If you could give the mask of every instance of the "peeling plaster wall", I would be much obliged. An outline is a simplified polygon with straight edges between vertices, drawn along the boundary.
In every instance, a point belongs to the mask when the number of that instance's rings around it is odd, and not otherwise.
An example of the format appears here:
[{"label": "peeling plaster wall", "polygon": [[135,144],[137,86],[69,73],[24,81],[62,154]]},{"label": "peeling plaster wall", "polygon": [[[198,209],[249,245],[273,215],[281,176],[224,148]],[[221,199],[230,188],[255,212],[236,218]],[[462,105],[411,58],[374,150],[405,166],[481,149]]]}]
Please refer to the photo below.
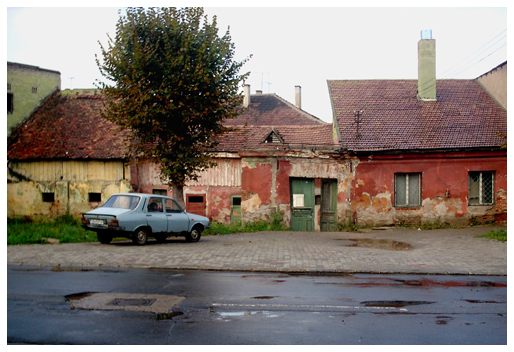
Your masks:
[{"label": "peeling plaster wall", "polygon": [[[129,179],[125,178],[128,173],[128,169],[122,161],[111,161],[107,162],[99,161],[47,161],[43,162],[26,162],[10,163],[10,167],[18,176],[9,174],[7,188],[7,217],[54,217],[67,214],[77,216],[81,213],[92,209],[108,199],[113,193],[122,192],[127,192],[131,190]],[[49,193],[54,193],[54,202],[42,202],[42,192]],[[101,193],[101,202],[89,202],[89,193]],[[18,177],[22,175],[23,181]]]},{"label": "peeling plaster wall", "polygon": [[[360,159],[353,172],[351,205],[353,221],[360,225],[386,225],[402,223],[413,224],[438,224],[442,223],[459,224],[467,224],[471,222],[503,221],[506,217],[506,184],[507,180],[506,169],[506,153],[502,152],[476,153],[454,153],[394,156],[377,156]],[[488,206],[468,206],[468,175],[469,171],[495,171],[495,204]],[[421,206],[414,208],[400,208],[394,207],[394,173],[421,173]]]},{"label": "peeling plaster wall", "polygon": [[[348,163],[327,157],[303,157],[287,156],[252,158],[242,158],[242,184],[243,196],[242,207],[244,221],[254,221],[260,219],[269,219],[274,212],[278,211],[282,213],[284,224],[289,225],[291,220],[290,193],[290,177],[314,179],[316,196],[321,194],[321,179],[332,179],[337,180],[338,188],[338,222],[345,222],[350,210],[349,202],[350,192],[348,177],[350,167]],[[314,213],[314,227],[316,231],[320,231],[320,205],[316,205]]]}]

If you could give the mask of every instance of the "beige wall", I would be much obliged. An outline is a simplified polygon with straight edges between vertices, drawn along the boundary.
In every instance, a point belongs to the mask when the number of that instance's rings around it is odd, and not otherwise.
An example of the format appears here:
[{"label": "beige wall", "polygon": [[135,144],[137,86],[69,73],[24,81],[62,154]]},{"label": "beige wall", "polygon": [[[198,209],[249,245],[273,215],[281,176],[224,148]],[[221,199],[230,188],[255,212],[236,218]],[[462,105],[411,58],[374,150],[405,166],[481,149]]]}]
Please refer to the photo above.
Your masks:
[{"label": "beige wall", "polygon": [[45,98],[57,90],[60,90],[61,83],[60,78],[60,73],[56,71],[48,70],[33,66],[13,63],[8,63],[7,77],[8,89],[8,93],[13,94],[13,112],[7,112],[7,130],[9,135],[13,127],[14,127],[26,119],[40,104]]},{"label": "beige wall", "polygon": [[[7,194],[8,205],[7,209],[8,217],[18,217],[22,216],[35,217],[53,217],[68,214],[77,216],[81,213],[96,207],[108,199],[113,193],[130,191],[130,179],[128,167],[121,161],[38,161],[36,162],[13,162],[9,163]],[[101,202],[89,202],[89,193],[101,193]],[[54,193],[54,202],[43,202],[42,193]]]},{"label": "beige wall", "polygon": [[507,109],[507,64],[505,63],[504,65],[500,66],[485,74],[481,76],[477,79],[482,86],[501,106]]}]

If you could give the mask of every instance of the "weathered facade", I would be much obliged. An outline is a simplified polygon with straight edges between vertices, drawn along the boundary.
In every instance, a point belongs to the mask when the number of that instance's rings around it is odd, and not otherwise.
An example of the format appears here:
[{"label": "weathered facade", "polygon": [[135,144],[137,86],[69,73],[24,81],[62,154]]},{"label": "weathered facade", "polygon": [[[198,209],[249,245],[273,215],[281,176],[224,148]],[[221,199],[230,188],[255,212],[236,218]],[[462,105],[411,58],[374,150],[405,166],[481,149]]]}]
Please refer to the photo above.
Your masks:
[{"label": "weathered facade", "polygon": [[[334,113],[334,123],[340,136],[341,145],[353,158],[350,205],[352,221],[360,225],[421,224],[466,224],[506,220],[507,166],[506,138],[507,128],[506,110],[483,88],[479,80],[437,80],[426,75],[427,71],[435,74],[435,70],[420,69],[424,76],[417,80],[328,81],[328,85]],[[435,42],[431,39],[428,47],[420,44],[423,51],[420,55],[434,55],[432,59],[420,58],[420,62],[426,61],[435,66]],[[432,91],[428,93],[419,87],[430,87]]]},{"label": "weathered facade", "polygon": [[9,135],[12,128],[28,118],[33,111],[39,106],[44,99],[54,92],[59,90],[61,85],[60,76],[60,72],[41,68],[40,67],[11,62],[7,62],[7,130]]},{"label": "weathered facade", "polygon": [[[420,43],[420,78],[416,80],[341,80],[327,81],[334,117],[331,125],[301,110],[301,87],[296,87],[295,105],[274,94],[250,94],[250,86],[245,86],[244,108],[236,118],[224,121],[229,130],[219,138],[219,144],[212,153],[216,166],[203,172],[196,181],[189,181],[184,188],[185,203],[189,211],[205,215],[213,221],[228,223],[279,219],[293,230],[336,231],[339,224],[352,223],[363,226],[402,224],[470,224],[494,221],[506,221],[507,203],[507,154],[506,150],[507,120],[503,75],[507,68],[505,63],[474,80],[436,80],[434,67],[423,68],[423,63],[435,66],[435,42]],[[152,162],[131,157],[129,152],[132,138],[128,132],[101,117],[103,97],[99,91],[73,93],[58,92],[47,98],[31,117],[13,131],[8,145],[8,217],[75,215],[99,205],[115,192],[132,191],[173,195],[160,176],[159,166]]]},{"label": "weathered facade", "polygon": [[8,148],[7,212],[9,217],[22,217],[55,216],[67,214],[77,215],[101,204],[113,193],[131,190],[128,160],[128,134],[117,126],[101,118],[102,100],[101,96],[93,94],[77,94],[65,95],[58,92],[49,97],[32,115],[29,119],[13,131]]},{"label": "weathered facade", "polygon": [[[223,122],[232,129],[221,137],[219,147],[213,152],[216,166],[203,172],[197,180],[189,182],[184,189],[185,203],[190,210],[207,216],[213,220],[224,223],[237,222],[248,222],[280,216],[285,224],[294,228],[307,230],[336,229],[338,223],[347,213],[346,201],[350,194],[349,185],[347,181],[348,163],[341,158],[331,125],[323,122],[274,94],[250,94],[247,86],[246,105],[239,117]],[[132,165],[132,186],[139,191],[171,194],[160,178],[158,165],[146,162],[139,162]],[[296,87],[298,96],[300,87]],[[298,203],[301,197],[304,203]]]}]

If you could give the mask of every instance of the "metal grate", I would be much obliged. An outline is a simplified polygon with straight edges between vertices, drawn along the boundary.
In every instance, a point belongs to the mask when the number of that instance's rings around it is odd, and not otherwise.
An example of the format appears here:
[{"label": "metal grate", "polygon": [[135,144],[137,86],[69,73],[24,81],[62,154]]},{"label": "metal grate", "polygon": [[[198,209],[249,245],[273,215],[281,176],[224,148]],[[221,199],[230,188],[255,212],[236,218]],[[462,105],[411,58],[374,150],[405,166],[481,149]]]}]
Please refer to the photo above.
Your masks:
[{"label": "metal grate", "polygon": [[155,299],[133,298],[115,298],[115,299],[111,301],[108,305],[117,306],[150,306],[156,301]]}]

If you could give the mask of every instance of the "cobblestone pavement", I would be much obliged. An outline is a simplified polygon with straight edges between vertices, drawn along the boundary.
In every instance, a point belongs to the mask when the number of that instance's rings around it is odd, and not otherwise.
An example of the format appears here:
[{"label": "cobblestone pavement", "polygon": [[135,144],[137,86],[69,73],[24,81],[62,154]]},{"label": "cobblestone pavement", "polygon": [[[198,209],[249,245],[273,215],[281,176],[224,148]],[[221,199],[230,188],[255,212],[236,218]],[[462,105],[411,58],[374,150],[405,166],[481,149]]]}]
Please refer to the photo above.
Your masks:
[{"label": "cobblestone pavement", "polygon": [[308,232],[265,232],[246,234],[203,236],[199,243],[187,243],[181,238],[172,238],[162,245],[152,241],[145,246],[135,246],[129,241],[116,241],[109,245],[95,243],[7,246],[7,265],[22,265],[67,270],[134,268],[192,269],[211,270],[328,273],[411,273],[507,275],[507,244],[501,242],[479,237],[493,228],[484,226],[463,229],[424,230],[404,229],[371,230],[359,233],[341,232],[318,233]]}]

